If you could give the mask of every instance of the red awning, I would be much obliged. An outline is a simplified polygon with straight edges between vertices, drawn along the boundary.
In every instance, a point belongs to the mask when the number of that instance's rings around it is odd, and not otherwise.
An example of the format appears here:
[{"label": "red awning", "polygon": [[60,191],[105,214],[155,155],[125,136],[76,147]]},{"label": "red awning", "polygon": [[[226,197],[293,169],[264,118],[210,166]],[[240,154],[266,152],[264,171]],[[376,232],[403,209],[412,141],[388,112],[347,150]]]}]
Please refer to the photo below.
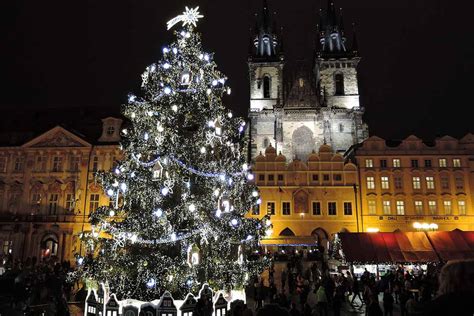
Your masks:
[{"label": "red awning", "polygon": [[437,254],[431,246],[430,242],[424,232],[396,232],[392,233],[339,233],[341,239],[343,252],[348,262],[373,263],[383,263],[387,262],[400,263],[416,262],[419,263],[439,261]]},{"label": "red awning", "polygon": [[470,231],[468,232],[457,230],[446,232],[445,231],[435,232],[427,232],[428,236],[435,250],[443,261],[463,259],[470,259],[474,258],[474,232]]}]

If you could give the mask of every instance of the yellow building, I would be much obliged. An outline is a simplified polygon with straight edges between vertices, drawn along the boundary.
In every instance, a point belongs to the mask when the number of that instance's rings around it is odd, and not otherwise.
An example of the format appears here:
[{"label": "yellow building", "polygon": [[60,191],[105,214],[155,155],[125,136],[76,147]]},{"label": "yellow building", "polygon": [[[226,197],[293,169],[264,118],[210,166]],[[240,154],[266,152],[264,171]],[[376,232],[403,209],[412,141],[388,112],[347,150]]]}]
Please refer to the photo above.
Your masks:
[{"label": "yellow building", "polygon": [[345,231],[356,232],[360,223],[358,216],[359,210],[357,190],[357,168],[353,163],[345,162],[344,157],[334,152],[329,145],[322,145],[317,153],[310,154],[307,163],[296,159],[287,164],[287,158],[281,154],[277,155],[275,150],[271,145],[266,149],[264,154],[256,157],[253,169],[255,174],[255,179],[260,191],[261,201],[260,208],[254,210],[250,216],[261,217],[270,213],[273,226],[273,233],[262,243],[268,245],[280,245],[291,244],[296,245],[313,244],[317,241],[326,248],[326,242],[334,233]]},{"label": "yellow building", "polygon": [[94,180],[94,172],[101,170],[109,170],[120,156],[118,145],[121,119],[109,117],[103,120],[103,129],[101,137],[95,141],[90,141],[83,136],[59,126],[52,129],[19,146],[0,147],[0,257],[10,255],[15,259],[25,259],[29,257],[42,258],[55,255],[62,260],[72,260],[74,253],[81,251],[78,237],[81,231],[91,230],[87,222],[89,211],[110,202]]},{"label": "yellow building", "polygon": [[350,155],[357,163],[359,172],[361,211],[362,216],[361,231],[376,230],[391,232],[396,230],[409,231],[420,229],[421,224],[426,223],[424,228],[448,231],[455,229],[468,230],[474,230],[473,185],[473,155],[474,137],[471,133],[459,140],[446,136],[438,139],[432,144],[427,144],[415,136],[410,136],[399,143],[390,145],[383,139],[373,136],[351,150]]}]

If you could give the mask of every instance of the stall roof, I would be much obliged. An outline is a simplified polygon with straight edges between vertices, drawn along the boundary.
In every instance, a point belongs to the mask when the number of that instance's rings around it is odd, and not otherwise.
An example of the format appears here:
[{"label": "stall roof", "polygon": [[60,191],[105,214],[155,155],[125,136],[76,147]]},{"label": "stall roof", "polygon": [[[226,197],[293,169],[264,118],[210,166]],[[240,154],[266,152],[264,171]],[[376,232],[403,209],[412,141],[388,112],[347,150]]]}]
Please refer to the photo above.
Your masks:
[{"label": "stall roof", "polygon": [[470,259],[474,258],[474,231],[465,231],[455,230],[447,232],[446,231],[432,232],[427,233],[429,239],[435,250],[443,261],[462,259]]},{"label": "stall roof", "polygon": [[266,238],[261,240],[259,244],[264,245],[270,246],[268,245],[283,246],[316,246],[317,244],[317,238],[312,236],[305,236],[301,237],[291,236],[283,236],[285,237]]},{"label": "stall roof", "polygon": [[379,263],[392,262],[399,263],[416,262],[421,263],[426,262],[439,261],[439,258],[431,245],[430,241],[424,232],[395,232],[391,233],[340,233],[343,251],[348,262],[373,263]]}]

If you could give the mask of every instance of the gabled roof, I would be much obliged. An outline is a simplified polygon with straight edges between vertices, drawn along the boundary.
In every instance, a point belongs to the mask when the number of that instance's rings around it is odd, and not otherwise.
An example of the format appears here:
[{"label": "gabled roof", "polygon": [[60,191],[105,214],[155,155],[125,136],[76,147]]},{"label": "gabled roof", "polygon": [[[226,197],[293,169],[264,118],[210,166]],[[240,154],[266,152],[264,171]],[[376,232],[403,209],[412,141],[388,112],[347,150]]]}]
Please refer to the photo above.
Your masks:
[{"label": "gabled roof", "polygon": [[63,127],[59,125],[38,136],[27,142],[20,147],[25,148],[40,148],[63,147],[91,147],[92,145],[83,138],[82,135],[78,135],[68,130]]}]

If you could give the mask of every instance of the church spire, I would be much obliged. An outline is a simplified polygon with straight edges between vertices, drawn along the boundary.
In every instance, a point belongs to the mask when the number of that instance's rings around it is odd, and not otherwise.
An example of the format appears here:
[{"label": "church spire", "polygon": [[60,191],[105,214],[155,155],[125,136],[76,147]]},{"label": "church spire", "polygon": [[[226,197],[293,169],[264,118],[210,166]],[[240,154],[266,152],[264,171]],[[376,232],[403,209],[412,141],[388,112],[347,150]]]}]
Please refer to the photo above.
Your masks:
[{"label": "church spire", "polygon": [[269,8],[267,0],[263,0],[262,9],[261,14],[258,16],[257,21],[254,38],[254,53],[249,57],[253,59],[274,60],[279,59],[279,55],[281,54],[281,43],[276,25],[276,21],[272,21],[272,15]]}]

